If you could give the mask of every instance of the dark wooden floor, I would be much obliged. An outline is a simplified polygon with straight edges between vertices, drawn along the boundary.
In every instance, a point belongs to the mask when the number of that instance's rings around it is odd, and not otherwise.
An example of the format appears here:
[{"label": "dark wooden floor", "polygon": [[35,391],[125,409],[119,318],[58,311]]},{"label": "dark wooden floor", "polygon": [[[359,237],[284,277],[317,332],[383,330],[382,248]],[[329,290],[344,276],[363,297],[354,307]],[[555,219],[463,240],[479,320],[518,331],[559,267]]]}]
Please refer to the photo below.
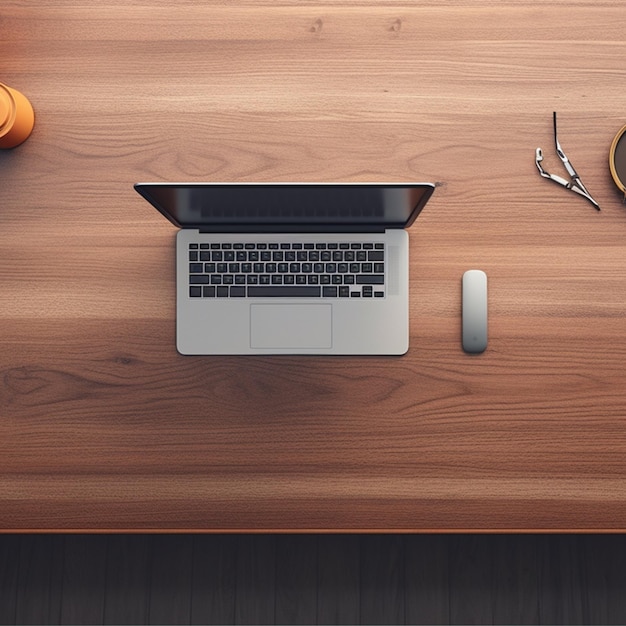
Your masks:
[{"label": "dark wooden floor", "polygon": [[120,536],[42,535],[0,535],[0,624],[130,624],[246,623],[402,624],[407,623],[454,624],[493,623],[502,624],[626,624],[626,539],[621,536],[460,536],[222,535]]}]

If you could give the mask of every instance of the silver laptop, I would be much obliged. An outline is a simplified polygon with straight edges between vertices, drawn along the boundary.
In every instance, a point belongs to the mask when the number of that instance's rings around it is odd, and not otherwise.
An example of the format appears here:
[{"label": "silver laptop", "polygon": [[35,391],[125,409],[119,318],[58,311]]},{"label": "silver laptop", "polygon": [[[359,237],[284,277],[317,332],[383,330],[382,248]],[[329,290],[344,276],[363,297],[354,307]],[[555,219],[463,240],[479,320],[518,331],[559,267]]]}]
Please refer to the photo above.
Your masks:
[{"label": "silver laptop", "polygon": [[434,191],[432,183],[402,184],[242,184],[136,183],[135,189],[178,228],[176,251],[177,292],[176,333],[177,350],[184,355],[250,354],[403,355],[409,347],[409,268],[407,227],[411,225]]}]

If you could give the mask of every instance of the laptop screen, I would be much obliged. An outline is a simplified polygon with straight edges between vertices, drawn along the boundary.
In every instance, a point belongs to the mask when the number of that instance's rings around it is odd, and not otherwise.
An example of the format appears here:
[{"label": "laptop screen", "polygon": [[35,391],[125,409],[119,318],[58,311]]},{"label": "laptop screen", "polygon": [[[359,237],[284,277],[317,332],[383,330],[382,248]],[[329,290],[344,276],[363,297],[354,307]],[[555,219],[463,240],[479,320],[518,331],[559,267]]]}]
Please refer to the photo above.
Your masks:
[{"label": "laptop screen", "polygon": [[382,184],[364,183],[342,184],[289,184],[227,183],[205,184],[137,183],[135,189],[174,224],[182,228],[197,228],[205,231],[228,232],[263,230],[275,232],[297,231],[354,231],[390,228],[404,228],[411,224],[432,194],[435,186],[430,183],[404,184]]}]

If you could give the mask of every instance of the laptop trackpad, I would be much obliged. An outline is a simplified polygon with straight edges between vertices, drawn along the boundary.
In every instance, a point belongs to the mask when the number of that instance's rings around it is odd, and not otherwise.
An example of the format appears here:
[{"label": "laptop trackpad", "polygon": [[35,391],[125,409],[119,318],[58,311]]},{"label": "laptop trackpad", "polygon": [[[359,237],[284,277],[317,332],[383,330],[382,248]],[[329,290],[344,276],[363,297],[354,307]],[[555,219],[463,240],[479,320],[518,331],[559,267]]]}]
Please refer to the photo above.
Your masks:
[{"label": "laptop trackpad", "polygon": [[250,339],[252,348],[271,349],[320,349],[332,347],[332,304],[253,304],[250,311],[251,319],[251,335]]}]

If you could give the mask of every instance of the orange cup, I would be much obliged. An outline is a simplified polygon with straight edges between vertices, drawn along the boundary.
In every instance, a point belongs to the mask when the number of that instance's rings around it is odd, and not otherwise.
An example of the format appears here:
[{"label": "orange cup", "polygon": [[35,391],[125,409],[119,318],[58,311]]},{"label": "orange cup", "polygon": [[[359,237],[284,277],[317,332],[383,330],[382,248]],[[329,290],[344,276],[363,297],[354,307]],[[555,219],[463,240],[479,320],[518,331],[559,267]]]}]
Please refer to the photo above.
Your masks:
[{"label": "orange cup", "polygon": [[25,141],[31,133],[34,125],[34,112],[32,106],[27,98],[20,92],[1,83],[0,84],[0,148],[5,149],[14,147]]}]

